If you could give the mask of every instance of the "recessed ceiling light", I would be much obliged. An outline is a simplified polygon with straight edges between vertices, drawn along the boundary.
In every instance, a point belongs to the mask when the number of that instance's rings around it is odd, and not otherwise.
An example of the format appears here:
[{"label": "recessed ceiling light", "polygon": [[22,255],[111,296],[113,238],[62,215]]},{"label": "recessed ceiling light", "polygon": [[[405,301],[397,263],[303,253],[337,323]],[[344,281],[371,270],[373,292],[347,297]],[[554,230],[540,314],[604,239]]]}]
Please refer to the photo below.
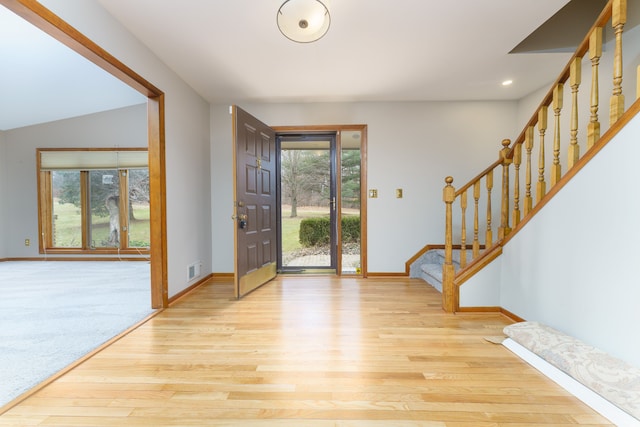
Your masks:
[{"label": "recessed ceiling light", "polygon": [[511,80],[506,80],[502,82],[502,85],[505,86],[509,86],[514,82]]}]

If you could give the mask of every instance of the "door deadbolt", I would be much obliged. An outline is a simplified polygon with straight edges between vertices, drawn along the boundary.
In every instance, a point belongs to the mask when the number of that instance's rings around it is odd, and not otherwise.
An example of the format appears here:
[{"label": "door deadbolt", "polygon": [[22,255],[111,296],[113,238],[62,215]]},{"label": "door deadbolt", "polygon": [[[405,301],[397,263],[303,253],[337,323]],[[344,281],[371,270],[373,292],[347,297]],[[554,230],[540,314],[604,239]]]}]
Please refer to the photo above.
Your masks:
[{"label": "door deadbolt", "polygon": [[235,219],[239,220],[238,221],[239,228],[243,229],[247,227],[247,215],[245,214],[240,214],[236,216],[235,215]]}]

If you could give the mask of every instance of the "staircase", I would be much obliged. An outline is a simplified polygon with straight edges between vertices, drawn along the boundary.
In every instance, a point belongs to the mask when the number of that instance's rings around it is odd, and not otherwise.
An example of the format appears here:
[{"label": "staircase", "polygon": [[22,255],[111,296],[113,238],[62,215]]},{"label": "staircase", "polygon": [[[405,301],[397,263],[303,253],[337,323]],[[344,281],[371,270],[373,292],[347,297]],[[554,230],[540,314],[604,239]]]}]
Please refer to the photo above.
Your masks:
[{"label": "staircase", "polygon": [[[445,262],[445,249],[429,249],[412,262],[409,269],[409,276],[412,278],[421,278],[442,293],[443,266]],[[456,273],[460,268],[460,250],[453,250],[452,257],[452,261]]]},{"label": "staircase", "polygon": [[[624,126],[640,109],[636,101],[629,110],[625,110],[625,97],[622,90],[623,72],[629,65],[623,63],[623,30],[627,20],[626,0],[610,0],[569,61],[540,103],[524,128],[514,141],[503,139],[496,160],[473,179],[458,188],[453,187],[454,177],[446,177],[443,192],[445,207],[445,245],[428,245],[406,263],[409,276],[422,278],[443,293],[443,308],[448,312],[459,311],[459,289],[462,284],[494,259],[502,254],[502,247],[532,219]],[[608,102],[600,103],[601,89],[611,87]],[[589,121],[580,127],[578,110],[588,113]],[[600,79],[605,64],[612,70],[613,78]],[[609,24],[612,28],[612,39],[604,41],[605,28]],[[588,96],[578,97],[583,78]],[[606,108],[609,120],[602,123],[598,115]],[[628,56],[635,62],[637,57],[633,52]],[[583,135],[584,142],[578,139],[578,134]],[[640,83],[640,66],[638,66],[638,80]],[[636,92],[640,98],[640,86]]]}]

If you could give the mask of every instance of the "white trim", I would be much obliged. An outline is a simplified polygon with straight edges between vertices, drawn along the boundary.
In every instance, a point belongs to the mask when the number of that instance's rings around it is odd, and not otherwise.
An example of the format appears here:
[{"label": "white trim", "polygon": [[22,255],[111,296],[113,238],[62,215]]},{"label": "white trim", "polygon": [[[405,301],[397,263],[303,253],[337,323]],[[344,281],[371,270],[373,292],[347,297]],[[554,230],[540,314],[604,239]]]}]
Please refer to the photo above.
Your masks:
[{"label": "white trim", "polygon": [[640,421],[621,409],[573,378],[510,338],[506,338],[502,344],[508,349],[569,392],[590,407],[613,423],[618,426],[631,427],[640,427]]}]

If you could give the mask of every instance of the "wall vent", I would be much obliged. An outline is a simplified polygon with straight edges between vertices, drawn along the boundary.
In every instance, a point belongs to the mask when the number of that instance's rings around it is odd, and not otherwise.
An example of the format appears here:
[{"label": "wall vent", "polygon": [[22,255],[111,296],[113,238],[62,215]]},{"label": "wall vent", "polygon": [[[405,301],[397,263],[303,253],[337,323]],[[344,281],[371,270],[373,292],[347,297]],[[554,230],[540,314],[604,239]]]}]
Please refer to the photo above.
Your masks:
[{"label": "wall vent", "polygon": [[200,267],[201,265],[200,261],[198,261],[189,265],[188,266],[188,273],[187,280],[190,281],[200,276]]}]

